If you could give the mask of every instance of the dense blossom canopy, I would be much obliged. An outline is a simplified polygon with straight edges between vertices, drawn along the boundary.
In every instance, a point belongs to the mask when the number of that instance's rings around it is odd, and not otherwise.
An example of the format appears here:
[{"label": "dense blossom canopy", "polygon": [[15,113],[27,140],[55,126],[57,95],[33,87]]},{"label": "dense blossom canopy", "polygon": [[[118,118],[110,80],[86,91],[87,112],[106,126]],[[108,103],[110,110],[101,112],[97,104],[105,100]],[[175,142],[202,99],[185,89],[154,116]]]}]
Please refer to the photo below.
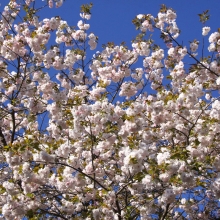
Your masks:
[{"label": "dense blossom canopy", "polygon": [[[176,20],[177,16],[174,10],[163,5],[157,16],[146,14],[138,14],[132,22],[140,32],[130,45],[109,43],[103,46],[103,50],[95,53],[90,58],[91,50],[97,49],[98,37],[90,31],[89,20],[91,16],[92,3],[81,7],[80,19],[74,28],[60,17],[42,18],[37,15],[39,11],[62,6],[63,0],[49,0],[44,2],[31,0],[11,0],[1,13],[0,28],[0,201],[1,212],[0,219],[58,219],[114,220],[154,219],[219,219],[220,175],[220,85],[220,31],[215,31],[210,34],[210,27],[203,26],[200,33],[209,40],[210,45],[205,49],[207,56],[199,57],[199,43],[196,39],[185,46],[179,44],[177,39],[180,33]],[[164,44],[156,45],[150,35],[153,31],[160,33]],[[208,19],[208,10],[199,16],[202,23]],[[189,66],[184,63],[188,58],[194,63]],[[54,34],[56,42],[51,42]]]}]

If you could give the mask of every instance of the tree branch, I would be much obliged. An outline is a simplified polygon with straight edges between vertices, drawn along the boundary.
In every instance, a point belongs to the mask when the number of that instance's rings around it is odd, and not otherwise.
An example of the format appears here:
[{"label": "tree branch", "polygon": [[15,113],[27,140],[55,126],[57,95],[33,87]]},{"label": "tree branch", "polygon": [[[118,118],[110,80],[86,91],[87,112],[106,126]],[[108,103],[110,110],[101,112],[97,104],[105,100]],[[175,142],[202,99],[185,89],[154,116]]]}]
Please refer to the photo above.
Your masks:
[{"label": "tree branch", "polygon": [[7,142],[6,141],[3,133],[1,127],[0,128],[0,137],[3,144],[5,147],[7,144]]}]

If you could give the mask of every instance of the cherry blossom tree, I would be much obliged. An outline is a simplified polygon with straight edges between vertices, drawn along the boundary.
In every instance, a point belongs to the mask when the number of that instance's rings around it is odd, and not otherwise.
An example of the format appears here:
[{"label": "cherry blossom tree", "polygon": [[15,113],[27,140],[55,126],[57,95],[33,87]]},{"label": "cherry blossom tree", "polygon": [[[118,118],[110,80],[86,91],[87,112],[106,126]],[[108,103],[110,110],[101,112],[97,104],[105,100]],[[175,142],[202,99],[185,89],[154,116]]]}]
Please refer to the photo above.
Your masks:
[{"label": "cherry blossom tree", "polygon": [[[139,14],[134,18],[133,23],[139,32],[130,45],[109,43],[103,46],[103,50],[90,57],[91,51],[96,49],[98,38],[90,29],[89,20],[91,16],[92,4],[82,5],[80,19],[74,28],[60,17],[44,18],[39,17],[39,11],[62,6],[63,0],[49,0],[45,2],[30,0],[11,0],[1,13],[0,29],[0,195],[1,219],[87,219],[126,220],[141,219],[219,219],[220,175],[220,99],[219,95],[220,85],[220,29],[210,34],[210,27],[203,26],[201,33],[204,38],[208,38],[210,45],[203,49],[204,53],[199,58],[201,49],[197,39],[185,46],[178,43],[179,29],[176,22],[177,15],[174,10],[163,5],[157,15]],[[152,31],[160,33],[162,40],[161,45],[156,45],[151,36]],[[209,19],[208,10],[199,15],[203,24]],[[192,60],[190,66],[184,62],[188,59]],[[55,43],[51,40],[55,34]]]}]

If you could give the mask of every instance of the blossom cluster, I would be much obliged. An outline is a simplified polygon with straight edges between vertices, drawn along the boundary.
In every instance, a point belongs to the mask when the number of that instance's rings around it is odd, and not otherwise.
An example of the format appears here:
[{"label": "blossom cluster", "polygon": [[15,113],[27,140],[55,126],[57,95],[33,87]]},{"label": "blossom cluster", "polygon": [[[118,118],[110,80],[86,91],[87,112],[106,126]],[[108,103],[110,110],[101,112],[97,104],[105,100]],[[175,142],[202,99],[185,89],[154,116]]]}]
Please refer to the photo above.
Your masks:
[{"label": "blossom cluster", "polygon": [[[16,219],[44,219],[48,218],[59,219],[104,219],[108,220],[135,219],[178,219],[182,218],[195,219],[219,219],[218,207],[220,192],[220,138],[220,99],[217,94],[220,90],[220,73],[219,58],[220,32],[210,33],[208,50],[217,54],[214,58],[204,58],[200,61],[195,58],[195,52],[199,53],[199,43],[196,39],[188,45],[182,46],[175,40],[180,32],[176,23],[177,16],[174,10],[163,6],[157,16],[140,14],[132,21],[140,32],[130,46],[107,43],[101,51],[97,52],[90,58],[88,51],[96,49],[98,42],[98,37],[90,31],[88,21],[91,17],[91,4],[82,6],[79,20],[74,28],[58,16],[41,20],[37,13],[37,3],[33,0],[26,0],[22,7],[12,0],[2,13],[0,28],[0,155],[1,162],[0,171],[0,193],[1,217],[7,220]],[[160,31],[166,47],[168,42],[168,49],[157,46],[145,35],[149,31]],[[62,0],[54,1],[50,0],[46,4],[52,9],[54,2],[57,8],[63,4]],[[16,23],[16,17],[21,13],[27,13],[23,22]],[[209,34],[210,28],[205,26],[201,31],[204,37]],[[184,59],[193,59],[196,63],[188,67]],[[54,44],[49,46],[54,38]]]}]

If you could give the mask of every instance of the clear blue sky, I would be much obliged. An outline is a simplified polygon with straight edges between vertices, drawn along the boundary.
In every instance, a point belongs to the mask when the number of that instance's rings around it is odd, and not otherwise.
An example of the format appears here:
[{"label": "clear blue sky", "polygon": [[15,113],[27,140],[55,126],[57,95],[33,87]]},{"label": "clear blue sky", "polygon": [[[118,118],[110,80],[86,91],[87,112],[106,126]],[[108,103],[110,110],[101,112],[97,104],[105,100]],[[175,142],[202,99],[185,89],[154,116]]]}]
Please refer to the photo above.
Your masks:
[{"label": "clear blue sky", "polygon": [[[80,18],[79,15],[80,5],[92,2],[94,5],[92,11],[92,18],[89,22],[91,26],[90,31],[95,33],[99,38],[100,45],[109,41],[113,41],[118,44],[124,41],[128,43],[136,36],[137,32],[131,22],[134,17],[138,14],[147,14],[149,13],[155,16],[159,10],[161,4],[164,4],[176,10],[177,14],[177,22],[178,26],[181,30],[181,35],[177,40],[185,45],[190,41],[201,38],[201,31],[202,25],[199,21],[198,14],[208,9],[210,10],[210,21],[207,22],[207,26],[209,25],[212,27],[211,32],[216,31],[220,24],[219,14],[220,14],[220,0],[153,0],[82,0],[66,0],[62,7],[54,10],[45,9],[41,15],[48,18],[59,14],[63,20],[67,20],[69,24],[75,26]],[[1,0],[0,12],[4,7],[10,0]],[[41,0],[36,0],[37,4],[41,4]],[[18,2],[24,0],[16,0]]]},{"label": "clear blue sky", "polygon": [[[82,18],[79,15],[81,5],[92,2],[93,3],[92,14],[92,18],[87,22],[91,25],[88,33],[92,32],[99,37],[99,43],[96,50],[89,53],[88,59],[91,59],[90,55],[94,53],[98,50],[102,50],[101,45],[110,42],[114,42],[119,45],[122,41],[126,42],[128,47],[131,48],[131,41],[139,32],[135,30],[132,20],[137,14],[151,14],[156,17],[162,3],[174,9],[177,13],[177,25],[181,31],[181,35],[177,39],[180,44],[185,45],[189,48],[189,41],[193,41],[195,39],[202,41],[202,24],[200,23],[198,14],[208,9],[210,14],[210,19],[205,25],[211,27],[211,33],[216,31],[220,26],[220,0],[152,0],[78,0],[66,0],[61,8],[52,8],[54,9],[45,8],[41,13],[40,21],[41,20],[59,15],[62,19],[67,21],[70,26],[77,26],[77,22]],[[152,38],[157,41],[154,43],[161,45],[164,49],[164,45],[159,38],[159,32],[155,31]],[[0,7],[0,11],[2,11],[4,6],[10,1],[8,0],[0,0],[1,5]],[[208,43],[208,35],[205,38],[205,51],[207,51]],[[42,0],[35,0],[37,5],[41,5],[43,4]],[[17,0],[17,2],[22,2],[25,0]],[[202,50],[200,45],[198,52]],[[138,64],[142,68],[142,62]],[[193,62],[187,60],[188,64]],[[53,44],[56,42],[49,41]]]},{"label": "clear blue sky", "polygon": [[[63,7],[50,11],[51,15],[60,15],[62,19],[67,20],[71,25],[76,25],[79,18],[79,13],[80,5],[93,2],[92,17],[89,22],[91,26],[90,31],[94,32],[99,38],[100,45],[109,41],[112,41],[118,44],[124,41],[128,43],[135,37],[138,32],[135,29],[131,21],[138,14],[146,14],[150,13],[155,17],[160,9],[160,5],[163,4],[173,8],[177,13],[177,24],[181,31],[181,35],[178,39],[181,43],[186,44],[190,41],[201,38],[201,34],[202,24],[200,23],[198,14],[208,9],[210,10],[210,21],[206,22],[212,28],[210,33],[220,27],[220,15],[220,1],[218,0],[167,0],[95,0],[66,0]],[[45,16],[49,16],[49,14],[44,14]]]}]

